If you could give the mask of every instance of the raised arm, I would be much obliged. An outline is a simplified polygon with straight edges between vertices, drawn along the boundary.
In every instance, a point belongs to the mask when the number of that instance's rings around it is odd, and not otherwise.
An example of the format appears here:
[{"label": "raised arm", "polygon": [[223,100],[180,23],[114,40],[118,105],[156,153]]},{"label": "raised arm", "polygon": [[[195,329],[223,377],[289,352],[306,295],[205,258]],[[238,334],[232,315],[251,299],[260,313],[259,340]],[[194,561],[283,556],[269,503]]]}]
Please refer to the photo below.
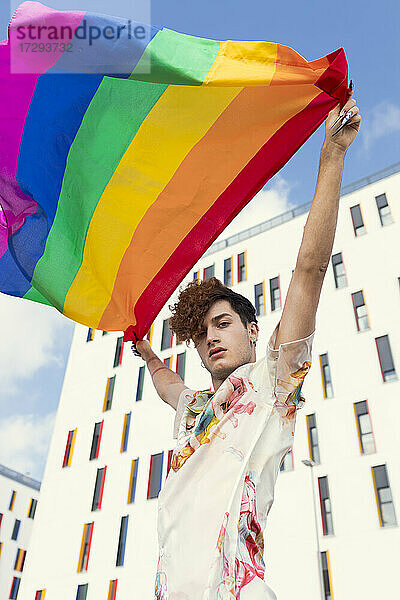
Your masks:
[{"label": "raised arm", "polygon": [[284,343],[308,337],[315,329],[315,318],[323,282],[328,267],[333,246],[336,228],[344,157],[347,149],[356,137],[361,121],[356,101],[350,97],[344,106],[343,111],[352,111],[352,116],[344,128],[332,137],[332,133],[341,125],[341,120],[330,130],[331,125],[335,122],[340,111],[338,106],[329,113],[325,123],[325,139],[321,152],[316,190],[305,226],[296,264],[288,290],[275,342],[275,348]]},{"label": "raised arm", "polygon": [[136,348],[143,358],[152,377],[153,383],[160,398],[166,402],[176,410],[180,394],[187,387],[183,382],[180,376],[168,368],[157,356],[153,351],[147,339],[136,342]]}]

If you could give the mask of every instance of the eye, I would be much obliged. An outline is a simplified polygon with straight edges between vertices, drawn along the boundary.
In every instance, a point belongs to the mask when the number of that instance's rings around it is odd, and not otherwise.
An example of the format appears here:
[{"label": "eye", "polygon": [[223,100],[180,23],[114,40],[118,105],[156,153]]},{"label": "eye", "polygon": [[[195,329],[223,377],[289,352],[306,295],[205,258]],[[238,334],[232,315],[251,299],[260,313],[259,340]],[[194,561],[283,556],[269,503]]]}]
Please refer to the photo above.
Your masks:
[{"label": "eye", "polygon": [[223,324],[227,325],[230,323],[226,322],[220,322],[219,326],[220,325],[224,325]]}]

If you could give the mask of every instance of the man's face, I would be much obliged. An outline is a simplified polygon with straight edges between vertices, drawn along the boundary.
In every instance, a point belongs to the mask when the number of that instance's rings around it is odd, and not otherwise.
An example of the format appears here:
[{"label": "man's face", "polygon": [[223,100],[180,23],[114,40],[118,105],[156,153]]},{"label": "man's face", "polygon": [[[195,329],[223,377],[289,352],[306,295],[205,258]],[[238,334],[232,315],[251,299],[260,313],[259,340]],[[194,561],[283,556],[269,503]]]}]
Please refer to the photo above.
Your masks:
[{"label": "man's face", "polygon": [[[203,363],[211,375],[215,390],[237,367],[250,362],[255,362],[255,346],[250,342],[258,340],[258,326],[254,322],[245,327],[240,319],[239,315],[234,311],[227,300],[218,300],[210,308],[204,318],[203,329],[199,337],[195,341],[196,348]],[[224,349],[216,354],[212,352],[218,348]]]}]

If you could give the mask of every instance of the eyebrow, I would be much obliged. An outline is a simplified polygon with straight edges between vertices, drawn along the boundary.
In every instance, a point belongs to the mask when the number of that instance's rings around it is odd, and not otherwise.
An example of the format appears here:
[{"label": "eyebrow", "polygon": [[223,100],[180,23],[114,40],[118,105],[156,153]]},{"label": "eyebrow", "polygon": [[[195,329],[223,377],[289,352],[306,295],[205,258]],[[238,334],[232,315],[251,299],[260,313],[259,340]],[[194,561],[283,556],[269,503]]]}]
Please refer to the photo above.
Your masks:
[{"label": "eyebrow", "polygon": [[[232,318],[232,315],[229,313],[222,313],[216,316],[211,319],[212,322],[215,323],[220,319],[223,317],[227,316]],[[204,327],[204,322],[203,325]]]}]

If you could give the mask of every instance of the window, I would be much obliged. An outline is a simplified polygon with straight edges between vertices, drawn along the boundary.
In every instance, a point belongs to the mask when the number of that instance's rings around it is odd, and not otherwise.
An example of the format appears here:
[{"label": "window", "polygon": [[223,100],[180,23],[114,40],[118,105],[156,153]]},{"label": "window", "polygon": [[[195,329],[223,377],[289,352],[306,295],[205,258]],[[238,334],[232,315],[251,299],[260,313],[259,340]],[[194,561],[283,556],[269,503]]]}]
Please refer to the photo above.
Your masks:
[{"label": "window", "polygon": [[281,463],[280,467],[280,471],[289,471],[293,470],[293,456],[292,449],[290,449],[285,455],[282,460]]},{"label": "window", "polygon": [[200,270],[198,270],[193,272],[193,280],[200,280]]},{"label": "window", "polygon": [[376,500],[378,508],[378,512],[380,524],[381,527],[397,525],[397,522],[387,473],[386,464],[382,465],[371,467],[373,477]]},{"label": "window", "polygon": [[164,350],[172,347],[173,335],[169,327],[169,319],[165,319],[163,322],[162,337],[161,346],[161,350]]},{"label": "window", "polygon": [[147,499],[157,498],[161,488],[162,475],[163,457],[163,452],[156,454],[151,456],[149,474],[147,495]]},{"label": "window", "polygon": [[21,572],[23,571],[26,554],[26,550],[20,549],[18,549],[17,552],[15,561],[14,566],[14,570]]},{"label": "window", "polygon": [[228,286],[232,285],[233,281],[233,257],[231,257],[224,260],[224,285]]},{"label": "window", "polygon": [[86,342],[92,341],[94,338],[94,329],[90,328],[88,330]]},{"label": "window", "polygon": [[136,401],[138,401],[142,400],[143,390],[144,379],[145,367],[141,366],[139,369],[136,396]]},{"label": "window", "polygon": [[87,598],[88,584],[80,584],[82,585],[78,585],[77,591],[76,600],[86,600]]},{"label": "window", "polygon": [[366,330],[370,328],[368,316],[364,298],[363,291],[361,290],[352,294],[353,307],[354,309],[357,327],[357,330],[360,331]]},{"label": "window", "polygon": [[242,253],[237,255],[238,269],[238,282],[239,282],[247,280],[247,253],[246,251]]},{"label": "window", "polygon": [[264,281],[261,283],[254,285],[255,299],[256,316],[264,315],[266,311],[265,308],[265,298]]},{"label": "window", "polygon": [[134,502],[135,496],[137,477],[138,467],[139,461],[139,457],[133,460],[132,459],[131,468],[130,478],[129,482],[128,497],[127,503],[129,504],[133,502]]},{"label": "window", "polygon": [[184,352],[177,355],[176,366],[176,372],[181,378],[184,382],[185,372],[186,352]]},{"label": "window", "polygon": [[374,437],[368,407],[367,401],[355,402],[354,406],[357,430],[361,454],[368,454],[376,452]]},{"label": "window", "polygon": [[347,279],[342,258],[342,254],[339,253],[332,256],[332,264],[334,273],[335,285],[336,289],[337,288],[347,287]]},{"label": "window", "polygon": [[318,483],[320,499],[321,513],[322,517],[323,535],[331,535],[334,533],[333,528],[332,516],[331,511],[331,507],[329,495],[328,479],[325,475],[325,477],[318,477]]},{"label": "window", "polygon": [[108,377],[106,387],[103,405],[103,412],[107,411],[111,409],[114,391],[115,385],[116,375],[112,376],[114,377]]},{"label": "window", "polygon": [[91,449],[90,454],[90,458],[89,460],[97,459],[99,455],[100,444],[102,435],[104,420],[103,421],[95,423],[92,441]]},{"label": "window", "polygon": [[72,458],[75,442],[77,429],[68,432],[68,434],[66,446],[63,463],[63,468],[71,465]]},{"label": "window", "polygon": [[10,498],[9,509],[11,511],[13,510],[16,496],[16,492],[17,491],[13,490]]},{"label": "window", "polygon": [[101,509],[101,506],[104,488],[105,479],[107,467],[97,469],[97,472],[91,510],[93,511]]},{"label": "window", "polygon": [[213,264],[203,269],[203,280],[206,280],[212,277],[214,277],[215,265]]},{"label": "window", "polygon": [[123,566],[124,562],[124,558],[126,542],[127,531],[128,525],[128,515],[121,517],[120,533],[119,535],[118,548],[116,562],[116,566]]},{"label": "window", "polygon": [[359,204],[350,208],[352,221],[353,223],[353,227],[355,236],[360,236],[366,233],[366,231],[363,220],[360,206]]},{"label": "window", "polygon": [[31,499],[28,510],[27,518],[35,519],[34,518],[35,514],[37,505],[37,500],[32,498]]},{"label": "window", "polygon": [[1,528],[1,524],[3,519],[3,513],[0,513],[0,526]]},{"label": "window", "polygon": [[146,336],[146,338],[149,342],[151,346],[152,343],[154,327],[154,322],[150,327],[150,328]]},{"label": "window", "polygon": [[114,362],[113,366],[114,368],[122,364],[123,348],[123,336],[117,338],[116,348],[115,353]]},{"label": "window", "polygon": [[129,438],[129,434],[131,417],[131,412],[125,414],[122,435],[120,452],[126,452],[128,443]]},{"label": "window", "polygon": [[46,589],[42,589],[44,590],[37,590],[35,596],[35,600],[45,600],[45,597]]},{"label": "window", "polygon": [[104,336],[108,334],[108,332],[106,331],[102,331],[102,336]]},{"label": "window", "polygon": [[[87,571],[91,544],[93,532],[94,522],[92,522],[84,525],[81,544],[80,554],[79,556],[77,572]],[[83,599],[87,596],[82,596]]]},{"label": "window", "polygon": [[172,356],[166,358],[164,358],[163,362],[168,368],[172,370]]},{"label": "window", "polygon": [[324,398],[333,398],[333,389],[330,370],[328,357],[328,353],[320,355],[320,362],[323,385]]},{"label": "window", "polygon": [[173,453],[173,450],[172,449],[168,450],[167,462],[166,475],[167,477],[171,466],[172,457]]},{"label": "window", "polygon": [[13,577],[12,583],[9,596],[9,600],[15,600],[17,599],[20,582],[20,578],[18,577]]},{"label": "window", "polygon": [[320,457],[318,439],[318,435],[317,431],[315,414],[307,415],[307,427],[308,439],[309,453],[310,459],[316,463],[320,463]]},{"label": "window", "polygon": [[388,335],[384,335],[377,338],[375,338],[378,354],[382,375],[384,382],[392,381],[397,380],[397,376],[394,365]]},{"label": "window", "polygon": [[115,580],[110,580],[109,589],[108,593],[107,600],[116,600],[117,585],[118,581],[117,579]]},{"label": "window", "polygon": [[272,311],[277,310],[281,308],[281,298],[280,287],[279,276],[272,279],[270,279],[270,289],[271,309]]},{"label": "window", "polygon": [[332,596],[331,577],[330,570],[329,553],[328,551],[320,552],[321,556],[321,564],[323,581],[324,595],[324,600],[332,600]]},{"label": "window", "polygon": [[20,520],[16,519],[15,520],[14,525],[11,537],[11,540],[17,540],[20,528],[21,522]]},{"label": "window", "polygon": [[375,197],[377,206],[381,224],[383,227],[390,224],[394,222],[392,216],[387,200],[385,193]]}]

